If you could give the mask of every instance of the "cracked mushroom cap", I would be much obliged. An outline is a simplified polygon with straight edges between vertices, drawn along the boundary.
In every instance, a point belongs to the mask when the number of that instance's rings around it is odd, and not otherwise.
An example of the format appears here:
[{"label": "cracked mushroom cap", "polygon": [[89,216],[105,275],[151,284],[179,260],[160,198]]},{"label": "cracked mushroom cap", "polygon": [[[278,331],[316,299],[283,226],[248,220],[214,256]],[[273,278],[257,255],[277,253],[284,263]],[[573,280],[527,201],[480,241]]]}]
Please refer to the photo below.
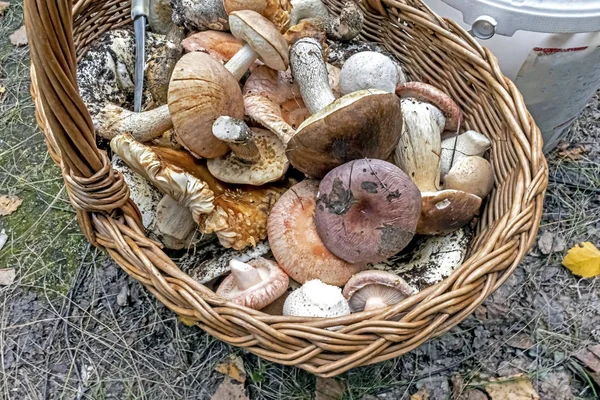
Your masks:
[{"label": "cracked mushroom cap", "polygon": [[422,192],[422,209],[417,228],[417,234],[434,235],[441,235],[450,233],[468,224],[478,213],[482,202],[481,198],[473,194],[457,190],[444,190],[436,192]]},{"label": "cracked mushroom cap", "polygon": [[396,94],[402,98],[413,98],[436,106],[444,115],[446,119],[444,130],[454,132],[456,132],[462,124],[463,115],[459,107],[450,96],[438,89],[428,84],[421,82],[408,82],[403,84],[399,84],[396,89]]},{"label": "cracked mushroom cap", "polygon": [[260,257],[246,263],[234,259],[230,261],[231,273],[221,284],[215,293],[226,299],[243,306],[254,309],[260,309],[270,304],[285,293],[289,284],[289,278],[281,268],[275,263]]},{"label": "cracked mushroom cap", "polygon": [[241,89],[236,79],[224,66],[207,54],[199,52],[193,52],[183,56],[176,65],[171,78],[168,95],[169,111],[175,129],[178,142],[192,153],[195,157],[214,158],[225,155],[229,150],[228,145],[214,136],[212,132],[213,123],[219,116],[227,116],[243,120],[244,114],[244,104]]},{"label": "cracked mushroom cap", "polygon": [[259,59],[271,68],[278,70],[286,70],[289,64],[288,49],[288,44],[275,26],[267,19],[261,15],[253,11],[247,10],[232,12],[229,17],[230,30],[236,38],[250,45],[253,50],[259,55]]},{"label": "cracked mushroom cap", "polygon": [[[285,154],[285,147],[276,135],[268,130],[256,128],[251,128],[253,139],[260,153],[260,159],[256,162],[250,163],[240,159],[236,155],[231,152],[223,157],[207,160],[207,166],[212,175],[219,177],[219,179],[225,182],[258,186],[281,179],[285,174],[289,167],[289,163]],[[222,119],[218,119],[213,128],[216,135],[222,134],[221,138],[227,135],[226,129],[234,129],[230,126],[226,126],[228,122]]]},{"label": "cracked mushroom cap", "polygon": [[492,191],[494,184],[494,173],[490,162],[482,157],[472,156],[467,156],[459,159],[450,170],[446,176],[444,182],[444,188],[449,189],[458,190],[473,194],[483,199],[487,197]]},{"label": "cracked mushroom cap", "polygon": [[368,270],[357,273],[349,280],[344,287],[343,292],[344,297],[348,300],[352,312],[367,311],[380,308],[384,308],[398,303],[416,293],[416,290],[400,277],[394,274],[385,271],[375,270]]},{"label": "cracked mushroom cap", "polygon": [[362,159],[349,162],[334,169],[327,174],[320,183],[315,218],[316,228],[319,236],[329,251],[349,263],[362,264],[382,261],[396,254],[409,244],[415,234],[421,210],[421,198],[420,191],[407,174],[395,165],[381,160]]},{"label": "cracked mushroom cap", "polygon": [[268,222],[268,235],[273,255],[281,267],[291,278],[300,283],[304,283],[313,279],[318,279],[330,285],[342,286],[355,273],[365,268],[365,264],[350,264],[331,253],[322,242],[317,232],[314,219],[318,182],[311,180],[305,180],[291,188],[283,194],[271,211]]},{"label": "cracked mushroom cap", "polygon": [[401,134],[403,121],[399,98],[395,94],[376,89],[355,91],[338,99],[304,121],[289,142],[287,148],[287,155],[290,162],[295,168],[314,178],[321,178],[334,168],[349,161],[363,158],[388,159],[398,144]]},{"label": "cracked mushroom cap", "polygon": [[284,304],[283,311],[283,316],[330,317],[336,317],[350,314],[351,310],[339,287],[328,285],[317,279],[307,282],[289,295]]}]

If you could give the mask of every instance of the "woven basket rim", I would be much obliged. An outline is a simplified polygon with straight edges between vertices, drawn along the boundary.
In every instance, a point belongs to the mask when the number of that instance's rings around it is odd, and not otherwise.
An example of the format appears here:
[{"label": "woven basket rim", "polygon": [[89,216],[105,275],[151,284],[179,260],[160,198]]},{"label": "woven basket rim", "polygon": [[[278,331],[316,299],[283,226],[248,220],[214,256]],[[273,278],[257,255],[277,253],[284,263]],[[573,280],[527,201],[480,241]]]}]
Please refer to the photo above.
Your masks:
[{"label": "woven basket rim", "polygon": [[[491,92],[486,99],[497,107],[506,127],[508,140],[494,142],[493,152],[507,155],[505,160],[497,160],[497,186],[482,218],[472,254],[449,278],[392,307],[327,319],[272,316],[227,302],[182,272],[144,233],[139,212],[129,197],[129,191],[121,175],[112,170],[106,153],[97,149],[90,117],[78,93],[75,71],[76,62],[91,41],[105,31],[129,24],[127,0],[78,0],[71,11],[69,1],[25,0],[25,14],[32,58],[32,94],[36,107],[36,117],[47,143],[50,155],[61,168],[69,196],[84,234],[91,243],[104,250],[131,276],[146,286],[163,304],[215,337],[272,361],[287,365],[295,365],[319,376],[332,377],[357,366],[379,362],[407,353],[432,337],[441,335],[462,321],[510,276],[534,241],[539,227],[548,177],[547,164],[542,152],[542,135],[527,110],[521,95],[512,82],[502,75],[495,57],[454,22],[438,17],[420,0],[366,0],[360,5],[366,17],[364,39],[392,40],[387,35],[421,35],[421,30],[428,32],[424,39],[446,46],[456,63],[466,68],[464,74],[475,88],[485,82]],[[403,55],[407,52],[406,43],[384,42],[387,50]],[[342,0],[323,0],[333,12],[340,12]],[[405,313],[400,321],[385,320],[401,312]],[[325,328],[339,325],[345,326],[336,332]],[[424,61],[423,76],[432,74]],[[514,165],[507,173],[503,165]],[[410,75],[417,75],[410,63]]]}]

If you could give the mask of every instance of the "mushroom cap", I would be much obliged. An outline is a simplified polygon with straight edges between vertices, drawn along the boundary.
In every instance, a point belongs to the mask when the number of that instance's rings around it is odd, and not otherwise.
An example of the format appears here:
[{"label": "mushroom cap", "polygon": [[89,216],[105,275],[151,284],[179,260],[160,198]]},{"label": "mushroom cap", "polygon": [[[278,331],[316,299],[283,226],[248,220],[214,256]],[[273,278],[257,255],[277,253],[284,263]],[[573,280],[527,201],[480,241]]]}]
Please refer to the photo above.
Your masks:
[{"label": "mushroom cap", "polygon": [[254,51],[259,54],[259,58],[269,67],[278,70],[286,70],[289,64],[288,45],[286,41],[279,31],[271,22],[261,15],[251,10],[233,11],[229,16],[230,30],[235,37],[251,46]]},{"label": "mushroom cap", "polygon": [[441,173],[442,179],[449,171],[453,164],[457,162],[459,158],[466,156],[482,156],[491,146],[489,139],[480,133],[472,130],[469,130],[459,135],[454,135],[441,141]]},{"label": "mushroom cap", "polygon": [[382,160],[358,159],[340,166],[329,172],[320,183],[315,218],[316,230],[327,249],[340,258],[350,263],[369,263],[378,262],[388,258],[402,250],[412,239],[416,230],[421,210],[421,198],[420,191],[407,174],[395,165]]},{"label": "mushroom cap", "polygon": [[192,34],[181,42],[185,52],[191,52],[200,51],[207,52],[212,56],[221,62],[225,62],[232,58],[244,45],[231,34],[232,33],[209,30]]},{"label": "mushroom cap", "polygon": [[301,288],[294,291],[289,295],[284,304],[283,311],[283,316],[329,317],[336,317],[350,314],[351,310],[339,287],[328,285],[317,279],[306,282]]},{"label": "mushroom cap", "polygon": [[458,130],[461,125],[463,117],[462,112],[452,98],[442,91],[428,84],[421,82],[408,82],[403,84],[399,84],[396,89],[396,94],[402,98],[412,98],[429,103],[437,107],[443,113],[446,118],[446,122],[444,130],[454,132]]},{"label": "mushroom cap", "polygon": [[422,192],[422,207],[421,216],[418,223],[417,230],[417,234],[436,235],[447,234],[464,226],[476,216],[480,208],[482,200],[481,198],[473,194],[457,190],[444,190],[436,192]]},{"label": "mushroom cap", "polygon": [[454,165],[445,177],[444,188],[458,190],[473,194],[483,199],[489,195],[493,188],[494,184],[494,174],[493,169],[489,161],[481,157],[475,156],[467,156],[459,159]]},{"label": "mushroom cap", "polygon": [[183,56],[176,65],[170,82],[168,96],[169,110],[178,141],[196,157],[213,158],[223,156],[229,149],[228,145],[214,136],[212,132],[212,125],[218,116],[228,116],[242,120],[244,116],[244,103],[241,89],[236,79],[224,66],[207,54],[194,52]]},{"label": "mushroom cap", "polygon": [[281,179],[289,167],[289,163],[285,154],[285,147],[276,135],[268,130],[256,128],[251,128],[254,141],[261,155],[259,160],[254,163],[248,163],[236,157],[233,153],[229,153],[223,157],[207,160],[207,166],[212,175],[224,182],[240,184],[246,184],[258,186]]},{"label": "mushroom cap", "polygon": [[251,10],[256,12],[260,14],[263,14],[267,7],[267,0],[223,0],[224,7],[227,14],[231,14],[232,12],[244,10]]},{"label": "mushroom cap", "polygon": [[254,285],[246,289],[238,288],[233,273],[226,277],[218,288],[216,293],[224,298],[232,301],[237,304],[254,309],[260,309],[271,303],[284,294],[289,284],[289,279],[285,272],[272,261],[260,257],[246,263],[242,263],[236,260],[232,260],[230,264],[234,268],[236,262],[248,265],[257,271],[261,279],[260,283]]},{"label": "mushroom cap", "polygon": [[394,93],[399,79],[398,69],[390,58],[377,52],[369,51],[364,51],[352,55],[344,64],[341,70],[340,79],[340,91],[344,94],[351,93],[360,90],[376,88],[390,93]]},{"label": "mushroom cap", "polygon": [[319,279],[328,284],[339,286],[344,285],[351,276],[364,268],[364,264],[350,264],[332,254],[324,245],[317,232],[314,219],[318,181],[306,180],[297,184],[284,193],[270,212],[267,227],[269,241],[273,255],[281,267],[291,278],[300,283],[304,283],[313,279]]},{"label": "mushroom cap", "polygon": [[388,159],[398,144],[401,135],[403,122],[399,99],[396,95],[376,89],[358,91],[341,97],[304,121],[289,142],[286,150],[289,161],[297,169],[312,177],[321,178],[334,168],[349,161],[362,158]]},{"label": "mushroom cap", "polygon": [[416,290],[399,276],[389,272],[377,270],[366,270],[355,274],[345,285],[343,291],[343,296],[348,300],[352,312],[359,312],[364,310],[370,297],[374,304],[380,304],[386,307],[395,304],[416,293]]}]

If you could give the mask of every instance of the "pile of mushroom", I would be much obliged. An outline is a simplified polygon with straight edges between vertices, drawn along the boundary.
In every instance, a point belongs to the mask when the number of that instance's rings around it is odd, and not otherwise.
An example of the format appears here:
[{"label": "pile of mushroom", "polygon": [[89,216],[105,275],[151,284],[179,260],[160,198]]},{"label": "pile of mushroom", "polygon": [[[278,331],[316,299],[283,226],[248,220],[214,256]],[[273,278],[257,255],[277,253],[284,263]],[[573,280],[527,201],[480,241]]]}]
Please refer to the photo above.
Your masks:
[{"label": "pile of mushroom", "polygon": [[470,226],[495,184],[492,164],[484,157],[492,143],[483,135],[468,128],[459,106],[441,89],[407,78],[398,59],[378,45],[356,40],[365,22],[358,2],[347,1],[337,17],[319,0],[151,0],[143,112],[130,112],[133,95],[134,39],[128,30],[103,34],[84,56],[77,69],[80,89],[99,136],[110,141],[114,168],[124,174],[149,236],[178,254],[183,271],[234,305],[297,318],[340,317],[355,312],[371,312],[398,304],[414,294],[447,278],[466,256],[472,230]]}]

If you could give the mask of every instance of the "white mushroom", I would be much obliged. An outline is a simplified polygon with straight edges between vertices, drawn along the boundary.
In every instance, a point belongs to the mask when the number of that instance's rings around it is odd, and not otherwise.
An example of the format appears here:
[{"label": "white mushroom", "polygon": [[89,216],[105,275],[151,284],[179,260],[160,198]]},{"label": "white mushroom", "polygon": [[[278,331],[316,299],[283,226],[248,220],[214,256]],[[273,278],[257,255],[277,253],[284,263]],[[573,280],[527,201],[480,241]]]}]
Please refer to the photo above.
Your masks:
[{"label": "white mushroom", "polygon": [[159,240],[168,248],[177,250],[188,247],[191,243],[196,233],[197,227],[192,215],[188,208],[182,206],[169,196],[165,195],[160,201],[156,208],[156,228],[153,232],[157,234]]},{"label": "white mushroom", "polygon": [[351,310],[339,287],[328,285],[317,279],[307,282],[289,295],[284,304],[283,311],[283,316],[329,317],[336,317],[350,314]]},{"label": "white mushroom", "polygon": [[491,146],[489,139],[483,135],[473,130],[469,130],[460,135],[450,137],[442,141],[441,146],[442,150],[441,155],[441,173],[442,179],[450,171],[451,167],[455,164],[462,158],[466,156],[477,156],[481,157]]},{"label": "white mushroom", "polygon": [[390,93],[394,93],[400,78],[397,67],[389,57],[376,52],[367,51],[358,53],[350,57],[342,67],[340,77],[340,90],[343,94],[347,94],[359,90],[376,88]]},{"label": "white mushroom", "polygon": [[446,189],[460,190],[469,193],[471,193],[483,199],[491,193],[494,185],[494,176],[493,169],[489,161],[481,157],[475,156],[462,157],[454,164],[449,173],[445,176],[444,187]]}]

